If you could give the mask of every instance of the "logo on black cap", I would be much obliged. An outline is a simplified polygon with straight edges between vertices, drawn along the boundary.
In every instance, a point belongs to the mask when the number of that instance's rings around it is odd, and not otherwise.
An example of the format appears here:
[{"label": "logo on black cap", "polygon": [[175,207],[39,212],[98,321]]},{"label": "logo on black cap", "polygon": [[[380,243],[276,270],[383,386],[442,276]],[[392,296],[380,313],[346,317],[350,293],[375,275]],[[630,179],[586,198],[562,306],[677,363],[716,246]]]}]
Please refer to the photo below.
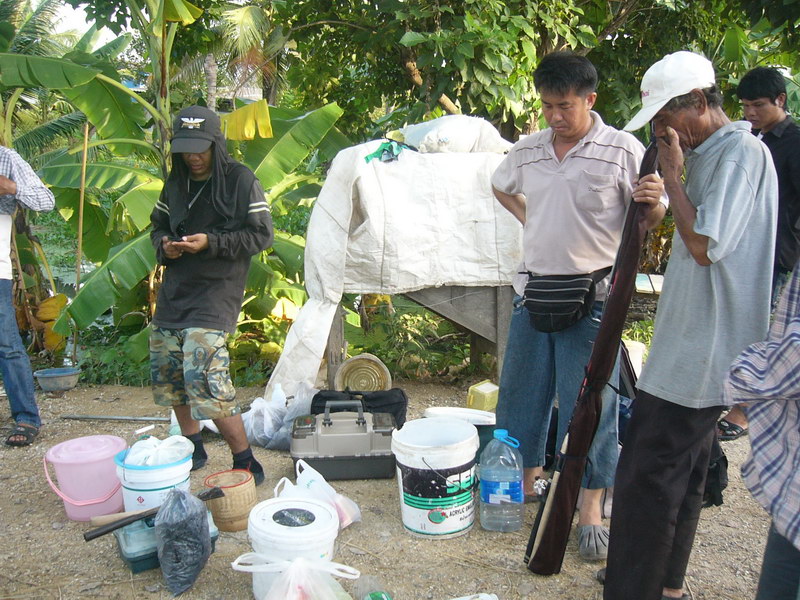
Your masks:
[{"label": "logo on black cap", "polygon": [[181,128],[193,130],[194,129],[200,129],[202,124],[205,122],[205,118],[181,117]]}]

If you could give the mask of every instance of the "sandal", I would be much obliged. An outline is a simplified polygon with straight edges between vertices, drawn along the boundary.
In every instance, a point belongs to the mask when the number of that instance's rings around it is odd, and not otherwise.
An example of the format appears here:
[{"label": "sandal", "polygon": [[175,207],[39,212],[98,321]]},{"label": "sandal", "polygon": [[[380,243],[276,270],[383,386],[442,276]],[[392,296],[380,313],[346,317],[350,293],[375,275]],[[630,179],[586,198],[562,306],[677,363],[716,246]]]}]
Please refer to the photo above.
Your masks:
[{"label": "sandal", "polygon": [[742,427],[723,418],[717,422],[718,432],[718,439],[721,441],[731,441],[739,438],[748,433],[748,427]]},{"label": "sandal", "polygon": [[[5,444],[9,446],[21,447],[30,445],[36,438],[39,432],[39,428],[31,425],[23,424],[17,424],[5,441]],[[15,437],[22,437],[22,440],[14,440]]]},{"label": "sandal", "polygon": [[603,560],[607,558],[609,538],[609,529],[601,525],[583,525],[578,528],[579,538],[579,554],[585,560]]}]

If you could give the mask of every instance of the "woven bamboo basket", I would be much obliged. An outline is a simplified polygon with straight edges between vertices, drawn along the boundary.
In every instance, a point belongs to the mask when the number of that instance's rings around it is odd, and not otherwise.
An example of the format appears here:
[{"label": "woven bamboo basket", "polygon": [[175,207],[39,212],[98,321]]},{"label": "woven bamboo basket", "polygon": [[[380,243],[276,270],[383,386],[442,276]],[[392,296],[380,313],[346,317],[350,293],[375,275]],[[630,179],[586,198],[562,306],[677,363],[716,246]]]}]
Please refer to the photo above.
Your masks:
[{"label": "woven bamboo basket", "polygon": [[209,488],[216,486],[222,488],[225,495],[222,497],[207,501],[215,523],[219,530],[229,532],[241,531],[247,529],[249,513],[257,502],[257,496],[254,478],[250,471],[237,469],[218,472],[205,478],[204,485]]}]

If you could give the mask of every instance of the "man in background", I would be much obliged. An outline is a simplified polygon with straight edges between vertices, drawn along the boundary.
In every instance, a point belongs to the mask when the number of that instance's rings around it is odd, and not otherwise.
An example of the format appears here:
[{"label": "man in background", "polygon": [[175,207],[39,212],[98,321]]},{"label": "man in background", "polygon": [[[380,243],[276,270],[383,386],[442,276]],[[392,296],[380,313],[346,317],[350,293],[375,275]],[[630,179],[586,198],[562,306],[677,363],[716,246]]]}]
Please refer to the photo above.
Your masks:
[{"label": "man in background", "polygon": [[11,248],[13,216],[18,206],[37,211],[51,211],[55,204],[53,194],[42,182],[29,165],[13,150],[0,145],[0,367],[15,426],[5,443],[11,446],[29,446],[38,434],[41,423],[35,396],[33,379],[29,357],[19,334],[12,297],[12,277]]},{"label": "man in background", "polygon": [[[787,114],[786,107],[787,96],[784,76],[777,68],[757,67],[746,74],[738,84],[737,93],[742,105],[745,119],[752,124],[753,132],[770,150],[778,177],[778,221],[772,284],[772,306],[776,306],[781,292],[800,255],[800,126]],[[726,416],[718,422],[718,436],[720,441],[734,440],[747,433],[747,418],[740,407],[734,406]]]}]

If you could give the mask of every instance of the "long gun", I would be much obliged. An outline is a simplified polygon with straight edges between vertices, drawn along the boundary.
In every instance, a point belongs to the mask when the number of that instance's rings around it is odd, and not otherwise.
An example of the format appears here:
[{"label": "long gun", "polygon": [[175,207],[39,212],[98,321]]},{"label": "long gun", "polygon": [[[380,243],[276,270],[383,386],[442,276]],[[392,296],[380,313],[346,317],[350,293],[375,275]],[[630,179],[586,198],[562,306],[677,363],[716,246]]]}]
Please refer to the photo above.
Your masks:
[{"label": "long gun", "polygon": [[[528,569],[540,575],[552,575],[560,572],[568,540],[588,453],[599,422],[602,404],[601,393],[609,381],[616,359],[627,312],[633,295],[640,256],[646,234],[645,213],[637,202],[632,201],[627,212],[621,241],[612,273],[612,278],[599,329],[565,439],[556,460],[554,474],[533,526],[525,556]],[[658,154],[655,136],[651,134],[651,142],[644,155],[640,167],[640,178],[655,172]]]}]

